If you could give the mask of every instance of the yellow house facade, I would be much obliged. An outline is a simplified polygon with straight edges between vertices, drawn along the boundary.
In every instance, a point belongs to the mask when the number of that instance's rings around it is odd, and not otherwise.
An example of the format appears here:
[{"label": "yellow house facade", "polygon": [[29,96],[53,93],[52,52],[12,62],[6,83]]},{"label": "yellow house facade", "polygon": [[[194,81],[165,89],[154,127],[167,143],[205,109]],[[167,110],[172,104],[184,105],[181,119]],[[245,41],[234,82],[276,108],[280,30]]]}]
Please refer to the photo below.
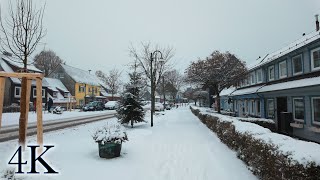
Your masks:
[{"label": "yellow house facade", "polygon": [[49,77],[54,78],[62,80],[61,81],[69,91],[71,95],[75,97],[77,106],[80,107],[92,101],[103,101],[104,96],[100,96],[101,88],[101,83],[98,78],[94,75],[89,73],[88,71],[77,68],[65,64],[61,64],[58,66],[49,75]]},{"label": "yellow house facade", "polygon": [[83,83],[77,83],[79,82],[75,83],[75,96],[77,103],[78,106],[81,106],[85,104],[85,98],[88,97],[95,97],[100,95],[100,89],[101,87],[96,85],[92,85]]}]

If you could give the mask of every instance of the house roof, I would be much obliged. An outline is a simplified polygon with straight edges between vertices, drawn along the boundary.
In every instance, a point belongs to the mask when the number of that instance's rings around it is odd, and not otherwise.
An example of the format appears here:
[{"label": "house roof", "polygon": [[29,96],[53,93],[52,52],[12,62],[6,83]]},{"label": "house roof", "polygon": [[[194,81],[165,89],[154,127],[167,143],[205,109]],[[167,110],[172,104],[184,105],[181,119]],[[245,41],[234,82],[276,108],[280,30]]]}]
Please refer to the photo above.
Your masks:
[{"label": "house roof", "polygon": [[[3,59],[5,58],[0,58],[0,65],[4,71],[5,72],[10,72],[10,73],[14,72],[10,65],[9,65],[10,63],[12,66],[16,66],[11,64],[11,63],[14,63],[7,60]],[[10,78],[14,84],[21,84],[21,80],[18,78],[10,77]],[[42,86],[46,87],[47,85],[47,84],[44,80],[42,83]],[[32,80],[32,85],[36,85],[36,81],[34,80]],[[29,69],[29,67],[28,65],[28,69],[33,71],[35,70]],[[40,69],[39,71],[41,72]]]},{"label": "house roof", "polygon": [[239,89],[235,91],[230,94],[231,96],[244,95],[250,94],[257,93],[257,91],[263,86],[256,86],[247,88]]},{"label": "house roof", "polygon": [[287,53],[293,52],[293,51],[317,40],[320,39],[320,31],[315,31],[313,32],[308,34],[299,39],[280,49],[272,53],[266,55],[262,60],[256,61],[248,67],[249,70],[254,69],[270,62],[283,56],[289,54]]},{"label": "house roof", "polygon": [[79,83],[89,84],[90,85],[99,86],[100,84],[100,80],[95,76],[91,74],[87,71],[77,68],[69,66],[70,65],[61,64],[62,67],[69,76],[75,81]]},{"label": "house roof", "polygon": [[280,83],[263,86],[262,88],[257,91],[259,92],[267,92],[281,90],[290,89],[306,87],[311,86],[320,85],[320,77],[318,76],[319,77],[314,77],[301,79],[297,80]]},{"label": "house roof", "polygon": [[[23,63],[19,61],[21,61],[21,60],[14,57],[13,57],[2,55],[2,57],[1,58],[11,65],[20,69],[23,69],[24,67]],[[28,70],[40,73],[42,73],[42,71],[34,66],[35,65],[28,64],[27,67]]]},{"label": "house roof", "polygon": [[233,87],[227,88],[229,89],[224,89],[220,92],[220,96],[228,96],[229,95],[236,90],[236,88],[232,86]]},{"label": "house roof", "polygon": [[47,84],[48,88],[54,91],[58,91],[59,90],[65,92],[69,92],[67,88],[64,85],[59,79],[51,78],[47,78],[47,77],[43,79],[43,82],[46,81],[46,86]]}]

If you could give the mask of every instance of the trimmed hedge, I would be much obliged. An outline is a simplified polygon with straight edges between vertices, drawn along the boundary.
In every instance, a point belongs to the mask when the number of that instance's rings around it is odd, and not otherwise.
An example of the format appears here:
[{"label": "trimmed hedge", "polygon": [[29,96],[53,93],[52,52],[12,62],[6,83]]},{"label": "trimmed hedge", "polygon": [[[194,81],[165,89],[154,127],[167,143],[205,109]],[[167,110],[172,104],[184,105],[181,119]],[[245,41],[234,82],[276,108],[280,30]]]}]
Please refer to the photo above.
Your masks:
[{"label": "trimmed hedge", "polygon": [[201,114],[199,109],[192,109],[190,106],[191,111],[195,115],[210,129],[217,134],[220,140],[224,143],[230,148],[236,151],[238,158],[245,162],[251,171],[258,177],[263,180],[313,180],[320,179],[320,166],[318,166],[313,162],[309,163],[305,166],[292,159],[289,153],[285,154],[285,153],[279,150],[277,146],[271,143],[266,143],[261,140],[255,138],[251,135],[246,133],[239,133],[235,130],[235,126],[230,122],[220,121],[218,117],[215,117],[211,115]]}]

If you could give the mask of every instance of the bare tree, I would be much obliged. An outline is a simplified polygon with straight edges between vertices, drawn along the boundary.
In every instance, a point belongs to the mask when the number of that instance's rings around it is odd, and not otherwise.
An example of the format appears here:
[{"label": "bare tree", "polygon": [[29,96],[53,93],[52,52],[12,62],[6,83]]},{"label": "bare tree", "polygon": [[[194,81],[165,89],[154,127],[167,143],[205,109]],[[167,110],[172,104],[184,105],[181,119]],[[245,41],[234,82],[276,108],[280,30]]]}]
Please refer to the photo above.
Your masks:
[{"label": "bare tree", "polygon": [[[164,72],[169,70],[172,66],[172,64],[170,64],[170,61],[174,55],[174,49],[171,47],[161,47],[158,45],[153,45],[149,42],[150,43],[141,43],[141,45],[140,49],[137,49],[131,45],[129,49],[130,53],[131,58],[132,57],[139,62],[139,66],[142,70],[143,71],[146,78],[151,82],[153,82],[153,84],[150,83],[151,87],[151,98],[152,102],[151,109],[154,110],[155,104],[155,96],[154,96],[156,88],[159,83]],[[158,58],[160,58],[159,54],[155,54],[153,53],[159,50],[162,54],[163,63],[159,63]],[[151,124],[153,124],[152,120],[151,119]],[[157,57],[153,57],[154,54]],[[151,64],[151,62],[153,63],[155,64]],[[152,71],[151,69],[152,66]]]},{"label": "bare tree", "polygon": [[[9,15],[4,18],[0,15],[1,35],[1,46],[3,51],[9,52],[19,59],[24,66],[24,72],[27,72],[27,66],[29,62],[29,58],[35,50],[40,41],[45,35],[45,31],[42,23],[44,11],[44,7],[37,9],[35,5],[32,2],[32,0],[17,0],[14,7],[10,0],[9,7]],[[25,142],[26,132],[26,113],[27,115],[26,108],[26,93],[27,85],[26,83],[27,79],[23,77],[21,87],[22,85],[21,100],[20,104],[21,110],[19,121],[19,129],[21,129],[19,136],[19,143],[24,146]],[[1,12],[2,15],[2,9]]]},{"label": "bare tree", "polygon": [[244,61],[242,61],[235,56],[235,55],[228,52],[222,53],[218,51],[214,51],[211,55],[204,60],[199,60],[196,62],[192,62],[187,69],[186,72],[189,82],[201,83],[205,87],[213,90],[216,95],[218,112],[220,113],[220,93],[224,88],[228,88],[233,85],[237,83],[241,77],[247,74],[247,69]]},{"label": "bare tree", "polygon": [[165,86],[165,91],[170,93],[171,97],[172,95],[173,99],[175,99],[177,94],[181,89],[185,81],[183,80],[185,79],[184,76],[175,69],[174,70],[168,71],[163,74]]},{"label": "bare tree", "polygon": [[60,64],[65,62],[58,56],[57,56],[55,52],[51,50],[44,50],[37,54],[34,59],[34,63],[35,67],[36,67],[44,72],[45,77],[49,75],[59,64]]},{"label": "bare tree", "polygon": [[109,94],[110,92],[112,95],[112,100],[114,100],[114,94],[116,94],[119,90],[122,83],[120,76],[123,73],[116,69],[111,69],[108,74],[106,74],[100,70],[96,72],[96,76],[106,85],[109,90]]}]

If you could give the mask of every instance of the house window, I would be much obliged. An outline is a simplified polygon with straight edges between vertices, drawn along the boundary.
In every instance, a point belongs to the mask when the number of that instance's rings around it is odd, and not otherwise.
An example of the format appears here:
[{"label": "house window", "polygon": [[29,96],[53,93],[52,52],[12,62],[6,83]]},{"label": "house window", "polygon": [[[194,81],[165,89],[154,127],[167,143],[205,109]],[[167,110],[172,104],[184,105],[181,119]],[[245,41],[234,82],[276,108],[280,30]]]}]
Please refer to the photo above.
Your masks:
[{"label": "house window", "polygon": [[273,65],[269,67],[268,68],[268,73],[269,81],[274,80],[274,66]]},{"label": "house window", "polygon": [[85,92],[85,86],[81,85],[79,85],[79,90],[80,94],[81,92]]},{"label": "house window", "polygon": [[304,99],[302,98],[293,98],[293,116],[295,121],[300,121],[304,122]]},{"label": "house window", "polygon": [[261,83],[262,81],[262,69],[258,69],[260,70],[257,70],[257,83]]},{"label": "house window", "polygon": [[257,115],[260,115],[260,100],[256,100],[256,109]]},{"label": "house window", "polygon": [[314,70],[319,70],[320,68],[320,47],[318,48],[317,48],[311,51],[311,69]]},{"label": "house window", "polygon": [[[35,97],[37,97],[36,88],[34,88],[33,91],[33,97],[37,98]],[[42,89],[42,98],[46,97],[45,96],[45,91],[46,90]]]},{"label": "house window", "polygon": [[249,104],[248,100],[245,100],[245,113],[248,113],[248,106],[249,108],[248,102]]},{"label": "house window", "polygon": [[274,116],[274,100],[272,99],[268,99],[267,101],[267,105],[268,111],[267,112],[268,118],[272,118],[273,120]]},{"label": "house window", "polygon": [[57,98],[57,92],[54,91],[53,93],[53,97],[56,98]]},{"label": "house window", "polygon": [[251,78],[251,83],[252,85],[255,84],[255,73],[253,72],[252,71],[251,76],[250,80]]},{"label": "house window", "polygon": [[21,87],[15,87],[14,96],[14,97],[19,98],[21,97]]},{"label": "house window", "polygon": [[320,124],[320,97],[313,97],[311,98],[312,102],[312,117],[313,123],[318,124]]},{"label": "house window", "polygon": [[251,114],[254,114],[255,105],[255,101],[253,99],[251,102]]},{"label": "house window", "polygon": [[293,75],[301,74],[302,72],[302,55],[300,55],[293,57],[292,60],[293,71]]},{"label": "house window", "polygon": [[98,91],[96,87],[95,89],[95,93],[99,92]]},{"label": "house window", "polygon": [[279,63],[279,78],[283,78],[287,77],[287,68],[286,61],[283,61]]},{"label": "house window", "polygon": [[237,110],[237,100],[234,100],[234,108],[236,112]]},{"label": "house window", "polygon": [[68,97],[68,93],[66,91],[64,94],[64,97]]},{"label": "house window", "polygon": [[79,105],[82,106],[84,105],[84,100],[82,99],[80,100],[79,101]]},{"label": "house window", "polygon": [[59,73],[59,78],[62,79],[64,78],[64,74],[63,73]]}]

